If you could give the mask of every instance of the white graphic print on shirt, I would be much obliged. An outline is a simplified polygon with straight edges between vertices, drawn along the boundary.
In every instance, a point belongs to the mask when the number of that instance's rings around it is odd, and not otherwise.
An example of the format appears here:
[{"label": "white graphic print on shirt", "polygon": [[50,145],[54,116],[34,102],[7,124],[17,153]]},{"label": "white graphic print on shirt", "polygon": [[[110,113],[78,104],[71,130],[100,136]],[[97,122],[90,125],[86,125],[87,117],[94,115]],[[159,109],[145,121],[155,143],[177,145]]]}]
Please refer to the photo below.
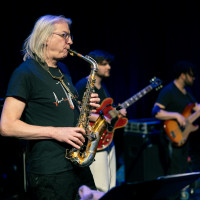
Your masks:
[{"label": "white graphic print on shirt", "polygon": [[66,91],[62,84],[58,81],[56,84],[60,84],[60,85],[62,88],[66,96],[66,98],[63,98],[63,97],[59,100],[55,92],[53,92],[53,94],[55,98],[55,102],[54,102],[56,105],[57,107],[61,102],[66,101],[68,101],[69,104],[72,109],[74,109],[74,105],[72,100],[72,96]]}]

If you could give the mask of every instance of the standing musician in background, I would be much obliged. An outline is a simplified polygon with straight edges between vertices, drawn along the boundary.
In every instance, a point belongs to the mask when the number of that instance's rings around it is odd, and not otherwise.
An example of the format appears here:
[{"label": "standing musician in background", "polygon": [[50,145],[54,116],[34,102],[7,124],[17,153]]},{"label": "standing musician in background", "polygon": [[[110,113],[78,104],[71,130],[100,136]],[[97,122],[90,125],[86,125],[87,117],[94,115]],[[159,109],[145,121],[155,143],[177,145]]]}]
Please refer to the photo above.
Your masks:
[{"label": "standing musician in background", "polygon": [[[165,144],[167,144],[166,148],[167,154],[169,157],[166,159],[167,163],[166,175],[170,175],[175,174],[184,173],[188,172],[188,170],[189,143],[186,138],[180,142],[174,143],[174,141],[169,138],[175,138],[176,130],[183,130],[187,127],[188,123],[185,115],[183,115],[185,108],[192,103],[193,107],[191,109],[191,113],[200,110],[200,106],[192,95],[188,87],[188,86],[192,86],[195,79],[195,65],[189,62],[185,61],[180,61],[175,64],[174,69],[174,80],[162,89],[160,93],[152,110],[152,114],[158,119],[167,122],[167,120],[175,120],[175,123],[177,123],[177,127],[175,131],[171,131],[168,138],[166,133],[167,128],[164,132],[164,139],[167,139]],[[166,124],[169,128],[170,124]],[[172,197],[172,199],[176,199],[176,197]],[[177,128],[180,127],[180,129]]]},{"label": "standing musician in background", "polygon": [[[90,166],[91,171],[93,175],[96,187],[100,191],[106,192],[112,188],[116,186],[116,155],[114,142],[112,141],[110,145],[106,148],[102,150],[96,152],[95,159],[95,160]],[[110,72],[111,68],[110,63],[114,58],[114,56],[107,52],[102,50],[93,50],[95,51],[91,51],[88,55],[94,59],[95,59],[98,65],[98,70],[95,77],[96,80],[94,90],[95,88],[95,93],[99,94],[100,99],[100,103],[102,103],[102,101],[108,97],[110,97],[109,93],[106,88],[105,84],[102,82],[104,78],[108,78],[110,76]],[[81,99],[86,89],[86,82],[87,84],[88,77],[84,77],[75,84],[76,88],[79,94]],[[124,109],[119,110],[121,116],[126,116],[126,109],[122,108]],[[110,122],[110,119],[107,119],[108,122]]]},{"label": "standing musician in background", "polygon": [[[76,127],[80,112],[77,100],[78,95],[69,75],[70,74],[64,72],[65,65],[59,61],[67,57],[70,46],[73,42],[70,32],[71,19],[60,16],[46,15],[39,18],[34,27],[31,33],[24,43],[24,62],[14,71],[10,80],[2,113],[0,126],[2,136],[8,136],[28,140],[27,165],[28,189],[31,199],[38,200],[72,200],[79,199],[78,190],[80,186],[85,185],[91,188],[96,189],[94,181],[89,167],[77,167],[69,159],[65,158],[66,149],[75,148],[79,149],[85,141],[85,130],[80,127]],[[100,100],[98,94],[92,93],[89,104],[93,107],[91,112],[95,112],[99,105]]]}]

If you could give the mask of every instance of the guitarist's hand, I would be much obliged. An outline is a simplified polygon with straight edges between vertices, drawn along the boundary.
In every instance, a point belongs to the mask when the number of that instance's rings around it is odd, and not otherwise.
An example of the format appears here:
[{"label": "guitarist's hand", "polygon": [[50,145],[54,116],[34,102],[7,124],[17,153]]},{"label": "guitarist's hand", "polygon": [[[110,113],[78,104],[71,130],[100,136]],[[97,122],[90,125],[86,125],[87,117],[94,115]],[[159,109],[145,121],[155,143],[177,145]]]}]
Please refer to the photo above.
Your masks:
[{"label": "guitarist's hand", "polygon": [[119,110],[120,117],[125,117],[127,113],[126,109],[124,108],[123,108]]},{"label": "guitarist's hand", "polygon": [[111,124],[111,119],[106,116],[104,116],[107,122],[107,123]]},{"label": "guitarist's hand", "polygon": [[186,120],[184,116],[178,113],[176,115],[176,119],[178,122],[180,126],[185,127],[186,123]]},{"label": "guitarist's hand", "polygon": [[121,109],[119,111],[119,117],[125,117],[127,113],[126,109],[120,106],[122,105],[120,103],[119,106]]}]

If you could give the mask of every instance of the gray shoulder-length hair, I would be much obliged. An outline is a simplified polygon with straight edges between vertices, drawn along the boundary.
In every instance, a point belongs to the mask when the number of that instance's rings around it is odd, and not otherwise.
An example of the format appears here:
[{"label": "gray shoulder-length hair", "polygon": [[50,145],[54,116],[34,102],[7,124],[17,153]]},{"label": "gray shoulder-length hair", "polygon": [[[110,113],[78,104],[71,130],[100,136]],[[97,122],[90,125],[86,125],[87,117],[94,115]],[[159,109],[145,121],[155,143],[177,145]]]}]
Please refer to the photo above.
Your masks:
[{"label": "gray shoulder-length hair", "polygon": [[65,18],[65,17],[61,15],[57,16],[51,15],[47,15],[40,17],[35,24],[33,29],[31,33],[25,41],[23,47],[23,55],[24,55],[23,59],[24,61],[29,58],[35,59],[36,61],[44,63],[45,62],[44,53],[45,44],[47,40],[52,34],[54,30],[54,24],[59,22],[62,21],[66,22],[69,26],[71,25],[72,21],[70,18]]}]

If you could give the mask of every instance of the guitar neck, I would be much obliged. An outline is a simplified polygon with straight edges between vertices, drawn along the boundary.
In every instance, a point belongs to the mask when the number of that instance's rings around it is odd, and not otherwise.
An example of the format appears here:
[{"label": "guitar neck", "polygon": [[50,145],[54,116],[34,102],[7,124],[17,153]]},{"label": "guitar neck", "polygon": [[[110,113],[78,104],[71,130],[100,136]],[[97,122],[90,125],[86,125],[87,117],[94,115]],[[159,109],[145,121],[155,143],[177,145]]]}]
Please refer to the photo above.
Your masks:
[{"label": "guitar neck", "polygon": [[200,110],[199,110],[195,112],[188,117],[188,119],[189,123],[193,123],[200,115]]},{"label": "guitar neck", "polygon": [[122,106],[120,107],[127,108],[130,106],[145,95],[153,89],[154,88],[150,85],[146,87],[142,90],[133,96],[131,97],[120,105]]}]

